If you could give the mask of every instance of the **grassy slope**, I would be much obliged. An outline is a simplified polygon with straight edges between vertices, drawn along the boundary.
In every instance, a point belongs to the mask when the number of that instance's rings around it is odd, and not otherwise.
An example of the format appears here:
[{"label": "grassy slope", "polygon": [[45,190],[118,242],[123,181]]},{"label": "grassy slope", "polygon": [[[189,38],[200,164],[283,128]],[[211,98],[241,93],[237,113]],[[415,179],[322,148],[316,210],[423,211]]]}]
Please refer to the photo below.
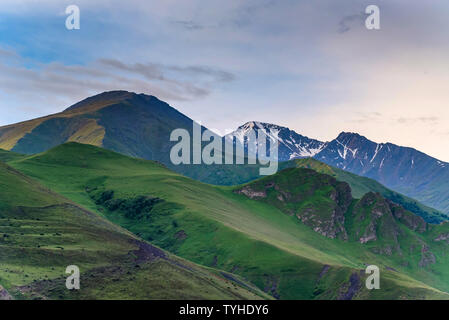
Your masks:
[{"label": "grassy slope", "polygon": [[[20,140],[37,128],[46,123],[53,125],[57,124],[54,129],[61,129],[57,132],[53,132],[53,139],[62,138],[61,144],[67,140],[73,141],[86,142],[97,145],[101,145],[104,134],[104,129],[97,124],[94,119],[90,119],[80,112],[63,112],[31,120],[11,125],[0,127],[0,148],[7,150],[11,150],[17,145]],[[63,127],[68,127],[69,132],[64,132]],[[67,126],[73,119],[73,125]],[[63,131],[66,135],[62,137]],[[97,110],[94,107],[93,111]],[[63,123],[62,126],[58,124]],[[81,140],[79,137],[82,136]]]},{"label": "grassy slope", "polygon": [[[227,279],[216,270],[203,268],[181,259],[143,242],[128,232],[93,213],[85,210],[10,167],[0,162],[0,284],[18,298],[37,298],[44,297],[56,299],[125,299],[129,298],[146,299],[254,299],[265,296],[249,284],[247,289],[236,282]],[[81,291],[70,291],[65,288],[65,267],[73,264],[79,266],[81,271]]]},{"label": "grassy slope", "polygon": [[[195,262],[237,273],[276,297],[287,298],[337,298],[347,288],[350,275],[363,268],[366,262],[382,266],[384,275],[382,284],[390,290],[362,291],[359,296],[365,298],[425,298],[446,297],[445,295],[423,283],[412,279],[404,273],[398,273],[385,269],[386,264],[399,268],[395,262],[366,250],[362,245],[323,237],[301,223],[294,217],[287,215],[274,207],[232,192],[233,188],[210,186],[184,177],[174,173],[154,162],[130,158],[102,149],[91,146],[69,143],[43,153],[22,160],[12,161],[11,165],[85,207],[102,215],[142,237],[170,251]],[[128,218],[121,210],[111,211],[92,200],[104,192],[113,190],[115,199],[132,199],[141,195],[161,198],[165,201],[156,205],[147,216],[137,219]],[[330,265],[330,270],[319,276],[325,265]]]},{"label": "grassy slope", "polygon": [[[64,120],[69,121],[69,119],[74,120],[76,126],[72,126],[72,131],[68,133],[64,140],[75,141],[97,145],[101,145],[104,137],[104,130],[92,117],[97,111],[107,106],[112,105],[132,96],[130,92],[118,91],[113,94],[95,96],[84,100],[73,106],[75,108],[54,114],[18,123],[0,127],[0,148],[7,150],[13,149],[21,139],[46,122]],[[58,138],[65,129],[61,129],[54,138]],[[75,121],[80,118],[82,121]]]},{"label": "grassy slope", "polygon": [[18,154],[20,153],[16,153],[9,151],[5,151],[7,150],[0,149],[0,161],[5,162],[21,159],[26,157],[26,155]]}]

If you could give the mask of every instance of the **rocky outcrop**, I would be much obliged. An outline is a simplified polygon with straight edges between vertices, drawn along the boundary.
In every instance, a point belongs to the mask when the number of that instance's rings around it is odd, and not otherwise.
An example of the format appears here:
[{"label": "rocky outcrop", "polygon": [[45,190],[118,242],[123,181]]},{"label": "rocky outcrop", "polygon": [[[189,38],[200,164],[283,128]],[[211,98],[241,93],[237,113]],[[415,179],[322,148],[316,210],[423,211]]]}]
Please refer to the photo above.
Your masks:
[{"label": "rocky outcrop", "polygon": [[317,282],[319,282],[323,276],[327,274],[330,268],[330,266],[326,264],[326,265],[323,266],[322,270],[321,270],[317,280]]},{"label": "rocky outcrop", "polygon": [[340,291],[337,297],[337,300],[352,300],[355,296],[362,286],[361,279],[360,275],[355,272],[351,274],[351,275],[348,283],[345,283],[340,289]]},{"label": "rocky outcrop", "polygon": [[316,232],[322,235],[332,239],[338,238],[339,234],[342,239],[347,240],[348,238],[346,230],[344,226],[344,213],[336,208],[332,212],[330,218],[324,218],[319,212],[312,208],[307,208],[299,212],[296,215],[303,223],[311,227]]},{"label": "rocky outcrop", "polygon": [[370,242],[377,242],[379,245],[372,249],[373,251],[379,254],[391,255],[395,252],[401,253],[401,250],[398,239],[402,232],[396,220],[391,207],[392,203],[387,200],[379,194],[369,192],[355,205],[353,212],[356,228],[354,229],[356,240],[363,244]]},{"label": "rocky outcrop", "polygon": [[375,224],[374,222],[371,222],[367,228],[366,227],[365,232],[363,236],[359,238],[359,242],[363,244],[368,242],[371,241],[376,241],[377,239]]},{"label": "rocky outcrop", "polygon": [[13,298],[0,284],[0,300],[13,300]]},{"label": "rocky outcrop", "polygon": [[[256,200],[270,204],[285,213],[299,219],[302,223],[321,235],[328,238],[357,242],[366,247],[371,253],[387,256],[394,256],[406,264],[402,265],[407,268],[411,264],[424,268],[436,263],[436,258],[432,244],[437,246],[437,242],[449,243],[449,232],[442,232],[448,230],[441,224],[437,228],[433,225],[426,223],[424,219],[410,212],[379,194],[372,192],[367,193],[359,200],[352,198],[351,189],[347,183],[338,181],[334,177],[304,168],[292,168],[283,170],[276,174],[256,181],[234,191]],[[420,259],[406,261],[411,255],[419,255]],[[340,295],[343,299],[352,296],[351,291],[345,296],[346,291]],[[426,239],[431,232],[432,238]]]},{"label": "rocky outcrop", "polygon": [[267,196],[265,191],[256,191],[251,188],[251,186],[246,186],[241,189],[236,191],[236,193],[243,194],[252,199],[257,198],[264,198]]},{"label": "rocky outcrop", "polygon": [[437,242],[440,241],[445,241],[449,242],[449,233],[444,233],[439,235],[433,240]]},{"label": "rocky outcrop", "polygon": [[329,238],[339,238],[345,240],[349,239],[345,228],[345,215],[352,201],[351,189],[347,183],[337,181],[335,178],[328,175],[318,173],[314,170],[301,168],[291,168],[284,170],[277,174],[254,182],[239,189],[235,190],[236,193],[243,194],[252,199],[261,200],[269,203],[275,206],[287,214],[295,216],[318,233]]},{"label": "rocky outcrop", "polygon": [[266,283],[264,288],[264,292],[268,293],[277,299],[280,299],[280,296],[278,292],[278,284],[279,282],[275,277],[271,276],[267,276],[267,278]]},{"label": "rocky outcrop", "polygon": [[432,253],[427,245],[423,244],[422,246],[421,253],[421,259],[419,263],[419,267],[423,268],[429,265],[434,264],[435,264],[436,260],[435,255]]},{"label": "rocky outcrop", "polygon": [[402,207],[390,201],[388,201],[391,210],[396,220],[402,223],[410,229],[420,233],[424,233],[427,229],[427,224],[423,218],[407,211]]}]

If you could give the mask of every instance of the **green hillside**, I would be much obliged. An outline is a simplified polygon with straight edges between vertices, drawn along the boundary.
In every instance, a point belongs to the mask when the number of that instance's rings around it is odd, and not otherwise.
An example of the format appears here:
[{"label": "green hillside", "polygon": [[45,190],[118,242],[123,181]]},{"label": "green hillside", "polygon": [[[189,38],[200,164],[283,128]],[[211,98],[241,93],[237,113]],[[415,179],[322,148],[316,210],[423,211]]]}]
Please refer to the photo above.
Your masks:
[{"label": "green hillside", "polygon": [[[357,175],[328,165],[312,158],[304,158],[279,163],[279,170],[292,167],[305,168],[310,168],[318,172],[330,175],[341,181],[347,182],[351,186],[352,193],[355,198],[360,198],[368,192],[376,192],[381,194],[386,198],[402,206],[408,210],[424,218],[426,222],[436,224],[449,220],[447,215],[433,208],[427,206],[413,199],[387,188],[375,180]],[[257,179],[261,177],[259,171],[260,165],[212,165],[208,166],[202,165],[179,165],[175,171],[197,180],[212,184],[228,186],[249,182]]]},{"label": "green hillside", "polygon": [[[353,197],[360,198],[368,192],[376,192],[381,194],[386,198],[402,206],[408,210],[424,218],[426,222],[436,224],[449,220],[447,215],[433,208],[427,206],[413,199],[387,188],[375,180],[357,175],[328,165],[313,158],[304,158],[279,163],[279,170],[295,167],[302,168],[309,168],[321,173],[330,175],[341,181],[347,182],[351,188]],[[206,166],[180,166],[177,171],[194,179],[216,185],[226,185],[228,186],[250,182],[260,178],[259,169],[261,165],[213,165],[208,168],[203,168]]]},{"label": "green hillside", "polygon": [[21,159],[26,157],[26,155],[24,155],[17,153],[0,149],[0,161],[5,162]]},{"label": "green hillside", "polygon": [[[256,299],[267,297],[251,285],[233,275],[223,273],[217,270],[204,268],[170,254],[137,238],[128,232],[52,191],[0,161],[0,296],[22,299],[216,299]],[[73,291],[65,289],[65,268],[70,265],[77,265],[81,272],[81,289]]]},{"label": "green hillside", "polygon": [[[448,298],[442,291],[449,291],[449,261],[444,252],[447,248],[447,242],[434,240],[449,231],[447,225],[431,226],[409,212],[401,211],[382,197],[371,194],[376,200],[356,200],[351,197],[348,186],[330,176],[297,167],[240,187],[220,187],[208,185],[179,175],[154,162],[132,158],[92,146],[68,143],[43,153],[10,162],[12,166],[88,209],[131,231],[136,235],[177,255],[203,265],[220,269],[237,274],[274,297],[284,299],[326,299],[369,298],[414,299]],[[382,270],[382,290],[365,290],[363,270],[367,264],[377,264]],[[390,226],[401,230],[396,239],[400,246],[402,255],[388,249],[396,244],[391,238]],[[360,239],[370,232],[372,224],[380,230],[376,240],[361,243]],[[373,219],[379,210],[388,218],[389,226],[384,228],[384,220]],[[313,210],[323,215],[318,219],[308,219],[306,223],[298,217],[313,216]],[[340,221],[333,223],[332,211],[338,208]],[[268,197],[250,196],[254,188],[261,192]],[[282,182],[282,188],[275,190],[278,180]],[[274,191],[264,190],[266,185],[272,185]],[[378,202],[382,205],[380,210],[374,206]]]},{"label": "green hillside", "polygon": [[302,168],[310,168],[318,172],[330,175],[341,181],[347,182],[350,186],[352,191],[352,195],[356,198],[362,198],[366,193],[371,192],[379,193],[384,197],[402,206],[406,209],[420,216],[430,223],[439,223],[443,221],[447,221],[449,217],[445,214],[437,210],[424,205],[417,201],[387,188],[378,182],[372,179],[364,177],[330,166],[312,158],[305,159],[292,160],[287,166],[294,166]]}]

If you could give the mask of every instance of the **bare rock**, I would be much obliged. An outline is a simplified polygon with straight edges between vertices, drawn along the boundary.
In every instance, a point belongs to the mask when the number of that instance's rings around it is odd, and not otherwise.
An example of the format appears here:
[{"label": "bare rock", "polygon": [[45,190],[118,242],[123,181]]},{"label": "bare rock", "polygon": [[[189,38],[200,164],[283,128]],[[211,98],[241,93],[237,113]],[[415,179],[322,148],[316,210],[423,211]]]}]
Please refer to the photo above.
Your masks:
[{"label": "bare rock", "polygon": [[13,300],[13,298],[0,284],[0,300]]},{"label": "bare rock", "polygon": [[421,253],[421,259],[419,263],[419,267],[423,268],[431,264],[435,264],[436,263],[436,259],[434,254],[430,251],[428,246],[423,244],[422,246]]},{"label": "bare rock", "polygon": [[252,199],[257,198],[266,198],[267,195],[265,190],[261,191],[257,191],[253,190],[250,186],[246,186],[241,189],[237,191],[236,192],[236,193],[243,194]]}]

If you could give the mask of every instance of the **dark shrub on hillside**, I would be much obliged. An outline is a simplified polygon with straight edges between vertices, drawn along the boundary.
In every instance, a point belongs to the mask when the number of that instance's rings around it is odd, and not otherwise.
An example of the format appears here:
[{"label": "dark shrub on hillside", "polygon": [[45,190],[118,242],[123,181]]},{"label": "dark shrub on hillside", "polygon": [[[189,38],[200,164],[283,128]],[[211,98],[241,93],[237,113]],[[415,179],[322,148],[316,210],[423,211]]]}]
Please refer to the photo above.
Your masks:
[{"label": "dark shrub on hillside", "polygon": [[148,216],[155,204],[163,201],[162,199],[154,197],[144,196],[139,196],[131,198],[114,198],[114,190],[107,190],[102,192],[91,195],[97,205],[102,205],[110,211],[120,211],[124,213],[127,218],[134,219],[139,219],[145,216]]},{"label": "dark shrub on hillside", "polygon": [[448,219],[446,217],[442,215],[438,212],[433,212],[433,216],[429,214],[418,206],[417,203],[409,202],[405,201],[402,197],[396,194],[391,194],[388,198],[392,201],[399,205],[400,205],[405,209],[414,213],[420,216],[429,223],[434,224],[438,224]]},{"label": "dark shrub on hillside", "polygon": [[94,197],[94,199],[96,204],[103,204],[107,201],[113,198],[114,194],[114,191],[112,190],[107,190]]},{"label": "dark shrub on hillside", "polygon": [[150,213],[155,204],[162,201],[162,199],[143,196],[137,196],[139,197],[124,200],[120,205],[119,209],[124,212],[127,218],[135,219],[140,218],[145,215]]}]

